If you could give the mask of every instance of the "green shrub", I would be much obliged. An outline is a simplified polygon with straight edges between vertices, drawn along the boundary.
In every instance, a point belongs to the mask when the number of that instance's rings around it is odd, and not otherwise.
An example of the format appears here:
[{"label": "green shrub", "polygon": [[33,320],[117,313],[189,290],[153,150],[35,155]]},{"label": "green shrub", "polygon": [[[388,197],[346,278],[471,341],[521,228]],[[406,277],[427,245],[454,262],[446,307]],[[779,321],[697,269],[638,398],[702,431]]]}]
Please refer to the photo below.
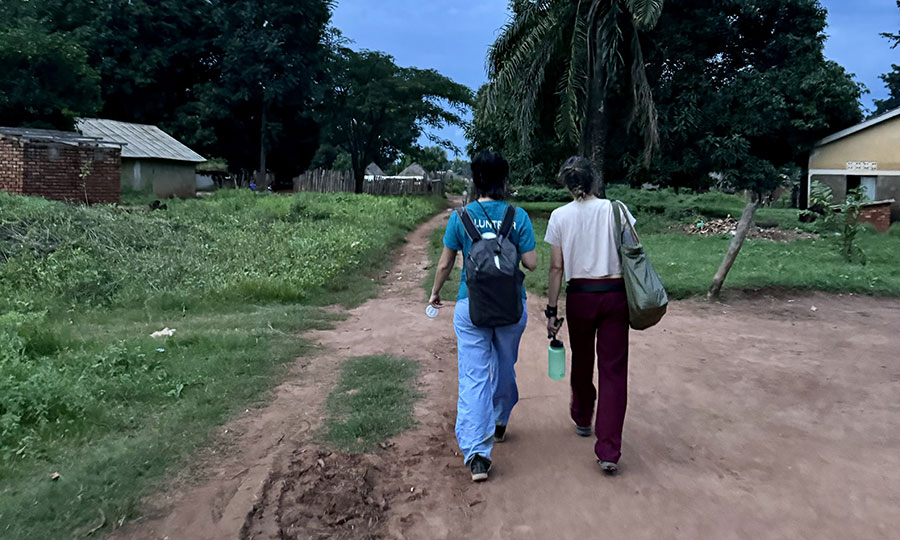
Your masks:
[{"label": "green shrub", "polygon": [[469,182],[461,176],[454,175],[445,182],[445,193],[460,195],[465,191],[469,189]]},{"label": "green shrub", "polygon": [[73,384],[58,366],[42,357],[29,354],[28,327],[40,326],[43,315],[8,312],[0,316],[0,447],[11,447],[18,456],[25,452],[22,442],[33,432],[51,424],[63,425],[79,418],[83,412],[87,398],[87,389],[80,384]]},{"label": "green shrub", "polygon": [[541,185],[529,185],[527,186],[521,186],[513,189],[515,201],[526,202],[568,202],[572,200],[571,194],[567,189],[557,188]]},{"label": "green shrub", "polygon": [[900,222],[896,222],[891,225],[889,230],[888,233],[889,235],[896,236],[900,237]]},{"label": "green shrub", "polygon": [[[812,182],[809,206],[823,208],[824,215],[815,221],[820,231],[835,240],[835,245],[842,256],[847,262],[857,261],[865,264],[867,259],[865,253],[859,244],[858,238],[860,234],[866,231],[865,224],[859,222],[859,217],[866,197],[861,188],[850,189],[841,203],[835,205],[832,189],[828,186],[820,182]],[[812,211],[806,210],[804,214],[816,216]]]}]

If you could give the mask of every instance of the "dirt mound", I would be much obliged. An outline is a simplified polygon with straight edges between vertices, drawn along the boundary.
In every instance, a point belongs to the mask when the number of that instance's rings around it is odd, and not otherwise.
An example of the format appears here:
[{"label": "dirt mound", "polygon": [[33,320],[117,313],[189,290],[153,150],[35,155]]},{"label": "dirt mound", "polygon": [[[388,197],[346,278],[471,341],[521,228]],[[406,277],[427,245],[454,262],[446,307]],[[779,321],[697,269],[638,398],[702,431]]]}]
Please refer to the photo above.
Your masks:
[{"label": "dirt mound", "polygon": [[[688,234],[702,236],[716,236],[723,235],[734,236],[739,222],[730,216],[725,218],[703,221],[684,227],[684,231]],[[799,229],[784,230],[773,227],[766,227],[754,226],[749,229],[748,238],[753,239],[763,239],[785,243],[795,241],[799,239],[815,239],[817,235],[804,232]]]},{"label": "dirt mound", "polygon": [[317,451],[306,451],[295,454],[287,471],[282,475],[272,475],[264,488],[262,497],[249,514],[241,532],[240,539],[267,538],[296,539],[344,539],[365,540],[379,538],[383,529],[385,512],[389,506],[386,494],[381,491],[379,478],[385,474],[376,457]]}]

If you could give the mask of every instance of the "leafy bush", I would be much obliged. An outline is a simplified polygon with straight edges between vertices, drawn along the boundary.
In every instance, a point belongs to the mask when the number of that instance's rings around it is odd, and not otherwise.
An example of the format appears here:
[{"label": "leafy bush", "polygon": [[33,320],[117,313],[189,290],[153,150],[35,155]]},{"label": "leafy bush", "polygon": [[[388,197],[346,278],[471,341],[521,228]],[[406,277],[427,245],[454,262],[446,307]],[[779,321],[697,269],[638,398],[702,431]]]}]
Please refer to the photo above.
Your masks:
[{"label": "leafy bush", "polygon": [[469,184],[465,178],[454,174],[445,183],[445,189],[446,193],[460,195],[465,191],[469,189]]},{"label": "leafy bush", "polygon": [[[866,256],[858,242],[859,235],[866,230],[865,225],[859,222],[862,206],[866,199],[864,192],[859,188],[849,190],[843,202],[835,205],[832,189],[828,186],[820,182],[812,182],[809,204],[811,208],[820,208],[824,215],[816,221],[822,233],[831,233],[831,237],[836,239],[836,245],[841,255],[846,261],[851,262],[855,260],[865,265]],[[812,211],[806,210],[806,214],[816,216]]]},{"label": "leafy bush", "polygon": [[567,189],[557,188],[541,185],[529,185],[527,186],[520,186],[513,189],[515,201],[526,202],[568,202],[572,200],[571,194]]},{"label": "leafy bush", "polygon": [[900,237],[900,222],[896,222],[891,225],[888,234],[892,236],[896,236]]}]

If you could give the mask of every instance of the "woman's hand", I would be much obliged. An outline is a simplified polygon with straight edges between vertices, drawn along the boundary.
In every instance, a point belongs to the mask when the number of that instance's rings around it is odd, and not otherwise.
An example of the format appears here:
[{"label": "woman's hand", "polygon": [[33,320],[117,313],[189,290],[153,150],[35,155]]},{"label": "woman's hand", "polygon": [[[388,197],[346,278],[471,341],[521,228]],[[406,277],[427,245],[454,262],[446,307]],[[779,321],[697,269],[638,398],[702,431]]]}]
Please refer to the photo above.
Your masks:
[{"label": "woman's hand", "polygon": [[555,339],[561,327],[561,320],[560,322],[556,316],[547,318],[547,323],[548,339]]},{"label": "woman's hand", "polygon": [[439,309],[444,307],[440,297],[440,293],[432,293],[429,300],[429,304]]}]

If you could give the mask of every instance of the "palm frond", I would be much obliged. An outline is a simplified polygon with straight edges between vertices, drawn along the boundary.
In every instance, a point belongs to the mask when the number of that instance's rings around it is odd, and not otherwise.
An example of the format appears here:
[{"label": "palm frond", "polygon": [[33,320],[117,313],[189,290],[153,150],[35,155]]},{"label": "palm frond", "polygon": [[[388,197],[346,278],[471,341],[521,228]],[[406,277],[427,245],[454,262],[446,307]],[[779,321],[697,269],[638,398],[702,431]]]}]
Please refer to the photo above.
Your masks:
[{"label": "palm frond", "polygon": [[500,34],[494,44],[490,47],[487,59],[487,73],[489,78],[494,78],[507,58],[511,56],[515,50],[520,48],[523,40],[533,29],[536,23],[545,17],[547,11],[550,7],[551,0],[541,0],[534,2],[529,2],[526,8],[503,27]]},{"label": "palm frond", "polygon": [[518,24],[511,24],[503,31],[510,33],[501,37],[492,49],[489,60],[492,67],[491,76],[492,82],[486,93],[486,103],[495,112],[501,96],[509,98],[514,102],[515,114],[514,120],[524,148],[529,146],[531,135],[535,132],[540,99],[546,87],[546,72],[562,45],[560,37],[563,33],[560,16],[571,9],[566,1],[546,1],[533,3],[522,17],[529,19]]},{"label": "palm frond", "polygon": [[599,55],[599,60],[604,72],[603,88],[604,92],[609,88],[611,82],[617,80],[619,67],[624,65],[624,60],[621,49],[624,37],[620,22],[621,8],[618,3],[599,0],[593,0],[602,6],[594,13],[595,21],[594,54]]},{"label": "palm frond", "polygon": [[645,166],[649,166],[654,152],[659,145],[658,114],[653,98],[652,89],[647,77],[639,33],[635,24],[632,32],[631,41],[631,52],[632,62],[630,76],[634,101],[632,106],[630,124],[636,123],[644,138],[644,147],[642,155],[642,160]]},{"label": "palm frond", "polygon": [[589,63],[589,33],[586,17],[582,16],[582,10],[583,0],[579,0],[574,13],[574,27],[568,54],[566,59],[562,77],[558,86],[558,92],[560,96],[560,105],[555,124],[556,133],[560,140],[575,144],[580,140],[582,136],[587,102]]},{"label": "palm frond", "polygon": [[641,30],[648,30],[655,27],[662,13],[664,2],[663,0],[624,0],[625,5],[636,27]]}]

